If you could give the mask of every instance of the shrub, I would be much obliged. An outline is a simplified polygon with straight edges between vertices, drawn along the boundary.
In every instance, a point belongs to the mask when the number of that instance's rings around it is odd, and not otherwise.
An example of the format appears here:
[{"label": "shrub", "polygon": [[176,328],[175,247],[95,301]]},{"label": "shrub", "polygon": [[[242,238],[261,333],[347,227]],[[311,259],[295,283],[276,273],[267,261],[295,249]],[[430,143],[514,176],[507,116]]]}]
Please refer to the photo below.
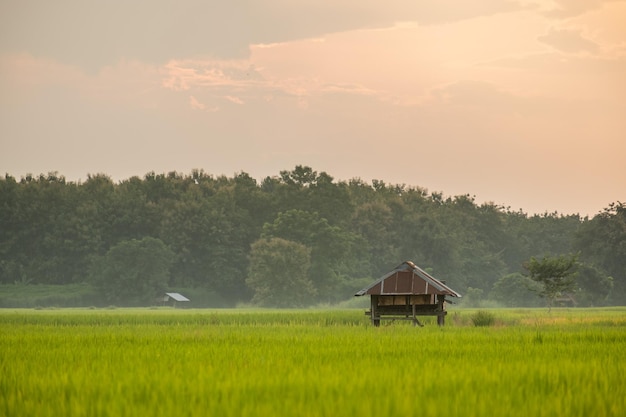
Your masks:
[{"label": "shrub", "polygon": [[485,327],[494,325],[495,321],[495,315],[490,312],[481,310],[473,314],[471,318],[473,324],[477,327]]}]

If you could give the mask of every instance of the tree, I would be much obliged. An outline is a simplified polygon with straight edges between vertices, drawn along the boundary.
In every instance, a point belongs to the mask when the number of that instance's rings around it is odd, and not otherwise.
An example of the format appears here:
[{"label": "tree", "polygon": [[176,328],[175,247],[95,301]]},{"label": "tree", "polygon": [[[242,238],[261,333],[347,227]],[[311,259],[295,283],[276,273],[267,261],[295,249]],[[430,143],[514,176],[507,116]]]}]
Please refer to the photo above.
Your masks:
[{"label": "tree", "polygon": [[246,283],[255,292],[251,302],[260,306],[287,307],[301,307],[311,302],[311,297],[315,295],[316,291],[308,275],[310,264],[310,249],[299,243],[279,238],[257,240],[251,247],[250,264],[248,276]]},{"label": "tree", "polygon": [[[214,199],[196,199],[191,196],[186,196],[171,204],[168,209],[163,211],[160,237],[176,253],[175,266],[172,270],[172,283],[179,286],[194,286],[208,288],[217,292],[224,297],[231,299],[237,288],[241,291],[245,269],[239,270],[240,265],[245,264],[246,258],[242,244],[235,242],[237,235],[236,227],[227,217],[234,214],[234,210],[224,210],[225,203],[216,203]],[[242,281],[236,281],[239,276]]]},{"label": "tree", "polygon": [[114,246],[102,257],[96,259],[92,265],[91,274],[94,284],[102,293],[108,302],[134,305],[147,303],[151,302],[166,289],[170,271],[174,256],[170,249],[160,240],[152,237],[147,237],[140,240],[134,239],[120,242]]},{"label": "tree", "polygon": [[354,258],[360,242],[357,235],[345,231],[337,226],[331,226],[325,218],[320,217],[318,213],[299,210],[290,210],[278,214],[273,223],[266,223],[263,227],[262,237],[267,239],[272,238],[280,238],[299,243],[310,249],[310,267],[308,275],[316,289],[319,301],[332,302],[343,299],[352,294],[343,291],[349,287],[348,268],[357,269],[353,266],[357,263]]},{"label": "tree", "polygon": [[610,297],[614,285],[612,277],[608,276],[599,269],[594,266],[586,264],[581,264],[578,271],[577,278],[578,289],[577,294],[577,300],[580,304],[590,306],[599,306],[606,305]]},{"label": "tree", "polygon": [[610,294],[611,303],[615,305],[624,305],[626,301],[626,203],[618,202],[610,205],[592,219],[582,224],[577,233],[574,240],[574,248],[580,251],[582,260],[587,264],[593,265],[613,278],[614,286]]},{"label": "tree", "polygon": [[311,168],[312,167],[297,165],[293,171],[281,171],[280,174],[281,178],[284,183],[292,185],[296,185],[300,187],[306,187],[316,183],[318,178],[318,173]]},{"label": "tree", "polygon": [[541,290],[541,285],[527,276],[520,273],[512,273],[501,277],[493,286],[489,298],[502,303],[509,307],[515,307],[526,306],[524,307],[536,306],[539,300],[535,294]]},{"label": "tree", "polygon": [[506,275],[520,272],[524,261],[540,254],[580,252],[580,261],[594,269],[578,269],[577,301],[584,305],[624,304],[626,300],[626,203],[615,202],[592,219],[554,213],[529,216],[492,203],[478,205],[470,194],[451,197],[416,187],[388,184],[381,180],[366,182],[357,178],[346,183],[306,166],[299,166],[258,182],[243,171],[232,177],[214,177],[196,169],[188,177],[174,172],[159,174],[153,172],[116,183],[105,174],[90,174],[85,182],[71,183],[57,173],[25,176],[19,181],[7,174],[0,181],[0,283],[63,284],[85,282],[93,258],[100,259],[104,271],[106,252],[124,242],[151,237],[160,239],[175,255],[169,285],[198,287],[215,292],[232,303],[253,297],[244,283],[249,267],[251,245],[259,239],[279,238],[305,245],[310,251],[310,265],[307,275],[317,293],[312,302],[335,302],[348,298],[363,280],[372,280],[403,260],[412,260],[448,280],[451,286],[464,293],[469,287],[482,290],[485,296],[498,285],[501,298],[519,289],[520,279],[498,280]]},{"label": "tree", "polygon": [[538,294],[541,297],[546,299],[550,310],[556,298],[568,292],[573,291],[576,287],[576,282],[574,278],[578,265],[578,255],[560,255],[558,256],[544,256],[540,261],[533,257],[524,264],[524,268],[528,271],[532,280],[541,284]]},{"label": "tree", "polygon": [[396,235],[393,230],[394,218],[391,208],[384,202],[375,202],[369,203],[365,203],[357,207],[353,215],[352,224],[352,230],[360,235],[364,241],[367,252],[367,259],[370,266],[369,271],[372,276],[378,276],[389,268],[389,266],[397,262],[400,257],[398,244]]}]

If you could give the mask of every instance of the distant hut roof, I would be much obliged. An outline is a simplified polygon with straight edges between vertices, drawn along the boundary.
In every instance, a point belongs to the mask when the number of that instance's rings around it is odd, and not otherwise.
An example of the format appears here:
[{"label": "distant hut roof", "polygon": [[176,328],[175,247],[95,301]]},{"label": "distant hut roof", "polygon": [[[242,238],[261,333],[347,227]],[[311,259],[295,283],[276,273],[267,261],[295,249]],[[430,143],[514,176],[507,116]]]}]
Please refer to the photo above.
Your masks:
[{"label": "distant hut roof", "polygon": [[417,266],[412,261],[405,261],[393,270],[380,278],[368,287],[357,292],[354,296],[373,295],[407,295],[430,294],[437,294],[455,297],[461,297],[461,295]]},{"label": "distant hut roof", "polygon": [[173,299],[175,301],[181,302],[186,301],[190,301],[189,299],[182,295],[178,293],[166,293],[166,295]]}]

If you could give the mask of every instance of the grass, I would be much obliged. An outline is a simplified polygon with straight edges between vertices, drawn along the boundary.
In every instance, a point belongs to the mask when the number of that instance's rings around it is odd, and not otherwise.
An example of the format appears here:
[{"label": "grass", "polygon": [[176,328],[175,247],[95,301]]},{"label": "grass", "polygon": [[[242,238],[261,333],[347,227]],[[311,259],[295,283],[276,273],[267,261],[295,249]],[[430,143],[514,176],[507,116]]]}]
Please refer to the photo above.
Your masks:
[{"label": "grass", "polygon": [[473,314],[471,318],[472,323],[476,326],[479,327],[491,326],[495,324],[495,316],[492,312],[480,310]]},{"label": "grass", "polygon": [[397,321],[374,329],[360,310],[319,311],[123,309],[105,310],[0,310],[0,416],[282,416],[493,416],[617,416],[626,414],[626,385],[624,381],[626,342],[626,308],[606,309],[538,310],[526,309],[490,310],[496,321],[492,327],[474,327],[470,318],[477,310],[457,310],[450,313],[447,327],[439,328],[431,320],[421,329]]}]

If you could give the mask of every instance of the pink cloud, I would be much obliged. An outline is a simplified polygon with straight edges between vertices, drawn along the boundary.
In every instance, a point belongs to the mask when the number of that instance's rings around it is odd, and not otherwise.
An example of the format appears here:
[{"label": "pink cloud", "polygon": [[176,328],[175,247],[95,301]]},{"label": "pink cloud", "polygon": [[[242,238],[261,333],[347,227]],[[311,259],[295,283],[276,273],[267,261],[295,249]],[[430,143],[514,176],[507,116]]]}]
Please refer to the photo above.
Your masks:
[{"label": "pink cloud", "polygon": [[228,96],[224,96],[224,100],[225,99],[230,102],[236,104],[241,105],[245,103],[241,98],[234,96],[226,95]]},{"label": "pink cloud", "polygon": [[190,99],[189,101],[191,108],[195,110],[205,110],[207,106],[200,102],[199,102],[193,95],[188,98]]}]

